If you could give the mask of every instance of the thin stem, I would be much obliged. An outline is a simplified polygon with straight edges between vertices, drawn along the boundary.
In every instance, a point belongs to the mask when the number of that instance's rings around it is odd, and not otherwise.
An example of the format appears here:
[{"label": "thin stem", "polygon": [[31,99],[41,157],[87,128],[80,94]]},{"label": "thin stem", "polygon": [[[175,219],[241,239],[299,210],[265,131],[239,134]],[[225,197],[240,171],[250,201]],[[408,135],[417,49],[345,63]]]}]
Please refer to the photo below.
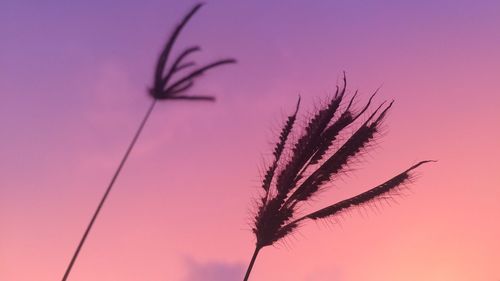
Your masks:
[{"label": "thin stem", "polygon": [[249,277],[250,273],[252,269],[258,254],[261,248],[262,247],[257,246],[256,247],[251,260],[247,270],[243,281],[247,281]]},{"label": "thin stem", "polygon": [[157,101],[158,100],[154,99],[142,121],[137,131],[121,161],[105,192],[86,229],[83,236],[80,241],[74,254],[70,262],[62,279],[62,281],[66,281],[76,260],[83,245],[97,217],[109,194],[114,184],[126,161],[128,157],[140,135],[149,117]]}]

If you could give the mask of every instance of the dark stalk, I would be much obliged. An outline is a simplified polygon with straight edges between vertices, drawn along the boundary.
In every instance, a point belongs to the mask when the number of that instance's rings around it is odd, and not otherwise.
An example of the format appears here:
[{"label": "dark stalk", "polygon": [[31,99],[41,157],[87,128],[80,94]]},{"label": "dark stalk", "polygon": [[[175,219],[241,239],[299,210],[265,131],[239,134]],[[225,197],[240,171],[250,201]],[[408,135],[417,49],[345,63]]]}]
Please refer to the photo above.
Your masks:
[{"label": "dark stalk", "polygon": [[139,137],[157,101],[158,100],[154,99],[151,104],[144,117],[141,123],[124,155],[108,186],[107,187],[105,192],[86,229],[75,251],[62,279],[62,281],[66,281],[77,258],[83,245],[86,240],[88,235],[94,224],[110,192],[128,157]]},{"label": "dark stalk", "polygon": [[258,254],[261,248],[257,246],[256,247],[251,260],[247,269],[244,279],[244,281],[247,281],[248,279],[254,264]]},{"label": "dark stalk", "polygon": [[98,206],[80,241],[63,277],[62,281],[66,281],[85,241],[93,226],[95,221],[109,194],[128,157],[139,137],[154,107],[158,100],[173,100],[196,101],[215,101],[215,97],[202,95],[194,96],[179,95],[190,89],[194,84],[194,80],[204,74],[209,70],[216,68],[223,65],[236,63],[235,59],[221,59],[194,70],[188,74],[174,79],[181,69],[194,66],[196,62],[183,62],[183,59],[192,53],[201,49],[197,46],[186,49],[170,63],[168,59],[175,43],[180,33],[184,27],[196,12],[201,8],[202,4],[196,4],[184,17],[180,23],[175,27],[159,57],[156,64],[153,85],[149,90],[149,94],[153,100],[134,137],[121,161]]}]

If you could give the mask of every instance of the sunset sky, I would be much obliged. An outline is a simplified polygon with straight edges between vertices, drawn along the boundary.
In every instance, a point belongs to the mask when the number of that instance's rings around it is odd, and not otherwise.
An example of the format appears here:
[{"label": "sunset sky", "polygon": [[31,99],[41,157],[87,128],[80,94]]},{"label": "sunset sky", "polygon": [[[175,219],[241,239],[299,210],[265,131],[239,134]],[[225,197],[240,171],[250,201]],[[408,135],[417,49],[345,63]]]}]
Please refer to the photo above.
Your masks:
[{"label": "sunset sky", "polygon": [[[263,169],[270,159],[273,144],[287,115],[292,112],[299,94],[303,101],[299,117],[305,118],[332,94],[346,70],[350,94],[359,89],[358,107],[380,86],[376,101],[396,100],[376,144],[351,170],[310,205],[312,211],[379,184],[421,160],[435,159],[439,162],[419,167],[416,180],[391,206],[382,203],[355,211],[331,222],[309,222],[282,243],[262,249],[249,280],[332,281],[396,281],[400,280],[453,281],[500,281],[500,15],[499,1],[432,0],[418,1],[266,1],[209,0],[182,33],[177,48],[199,44],[204,50],[195,57],[202,63],[229,56],[238,59],[238,65],[224,66],[202,77],[188,95],[216,95],[217,103],[160,102],[154,111],[96,223],[70,276],[70,281],[218,281],[241,280],[254,248],[251,223]],[[155,60],[174,25],[197,2],[164,0],[124,1],[98,0],[76,1],[1,0],[0,11],[0,281],[59,281],[89,220],[151,100],[146,91],[151,85]]]}]

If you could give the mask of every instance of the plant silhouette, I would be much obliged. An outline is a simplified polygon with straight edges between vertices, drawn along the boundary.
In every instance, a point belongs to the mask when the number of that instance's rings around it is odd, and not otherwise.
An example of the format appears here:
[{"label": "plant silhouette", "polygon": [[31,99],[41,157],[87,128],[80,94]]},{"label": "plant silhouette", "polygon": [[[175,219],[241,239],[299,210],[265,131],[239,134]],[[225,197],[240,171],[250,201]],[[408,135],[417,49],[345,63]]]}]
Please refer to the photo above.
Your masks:
[{"label": "plant silhouette", "polygon": [[[197,11],[201,8],[202,4],[196,4],[184,17],[181,22],[177,25],[167,41],[165,46],[158,59],[155,70],[153,86],[149,89],[149,94],[153,99],[140,125],[127,149],[93,215],[74,253],[62,279],[63,281],[67,280],[73,266],[88,235],[110,192],[128,157],[139,137],[156,104],[160,100],[177,100],[200,101],[215,101],[215,98],[210,96],[191,96],[181,95],[194,85],[194,80],[209,70],[223,65],[236,63],[235,59],[222,59],[197,68],[194,61],[185,61],[189,55],[200,50],[199,46],[189,47],[185,49],[169,64],[169,57],[172,51],[174,44],[183,28]],[[184,71],[191,69],[187,74],[179,75]]]},{"label": "plant silhouette", "polygon": [[[293,232],[301,224],[308,220],[328,219],[352,208],[358,208],[367,203],[386,198],[392,195],[412,179],[412,171],[421,165],[430,161],[422,161],[412,166],[385,182],[367,191],[336,203],[303,216],[297,216],[299,207],[310,202],[321,190],[326,188],[325,184],[334,180],[357,158],[367,149],[379,132],[381,124],[393,102],[386,105],[382,104],[342,143],[339,139],[341,134],[345,134],[345,129],[354,125],[356,120],[366,112],[372,102],[373,94],[367,103],[361,110],[357,111],[351,107],[357,94],[350,99],[345,108],[341,110],[346,93],[346,79],[344,74],[343,87],[338,87],[333,98],[310,119],[299,138],[289,150],[286,149],[287,142],[295,124],[300,104],[300,97],[294,113],[288,117],[280,133],[278,141],[274,148],[273,153],[274,158],[264,174],[262,185],[263,194],[258,203],[258,208],[255,216],[253,229],[256,239],[256,247],[243,280],[247,281],[259,252],[263,248],[274,244]],[[332,148],[337,144],[339,145],[337,149]]]}]

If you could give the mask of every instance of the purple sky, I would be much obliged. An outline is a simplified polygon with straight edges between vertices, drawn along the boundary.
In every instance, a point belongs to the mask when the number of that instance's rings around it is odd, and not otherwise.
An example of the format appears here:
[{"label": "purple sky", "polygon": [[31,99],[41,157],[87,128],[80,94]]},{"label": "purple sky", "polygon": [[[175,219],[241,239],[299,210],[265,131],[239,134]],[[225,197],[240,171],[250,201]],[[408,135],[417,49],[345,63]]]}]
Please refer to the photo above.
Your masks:
[{"label": "purple sky", "polygon": [[[355,171],[339,182],[339,188],[313,204],[312,210],[371,187],[421,159],[436,159],[440,162],[422,168],[408,195],[393,206],[362,215],[356,212],[342,220],[342,227],[321,223],[307,225],[285,244],[264,249],[255,266],[252,280],[455,280],[499,280],[500,237],[500,177],[498,173],[500,108],[500,35],[499,1],[320,1],[209,1],[184,31],[176,47],[200,44],[204,50],[196,57],[201,63],[228,56],[238,58],[239,64],[218,69],[204,76],[189,94],[217,95],[217,103],[162,102],[155,110],[127,164],[72,273],[71,281],[106,280],[197,280],[198,274],[240,276],[249,261],[254,242],[249,223],[262,169],[285,116],[292,110],[299,94],[303,97],[302,118],[330,94],[346,70],[351,92],[359,88],[361,105],[377,87],[382,86],[377,102],[393,99],[397,101],[386,123],[387,132]],[[149,103],[146,89],[151,85],[153,65],[168,33],[195,1],[40,1],[4,0],[0,2],[0,238],[0,281],[50,281],[61,278],[70,256],[113,171]]]}]

